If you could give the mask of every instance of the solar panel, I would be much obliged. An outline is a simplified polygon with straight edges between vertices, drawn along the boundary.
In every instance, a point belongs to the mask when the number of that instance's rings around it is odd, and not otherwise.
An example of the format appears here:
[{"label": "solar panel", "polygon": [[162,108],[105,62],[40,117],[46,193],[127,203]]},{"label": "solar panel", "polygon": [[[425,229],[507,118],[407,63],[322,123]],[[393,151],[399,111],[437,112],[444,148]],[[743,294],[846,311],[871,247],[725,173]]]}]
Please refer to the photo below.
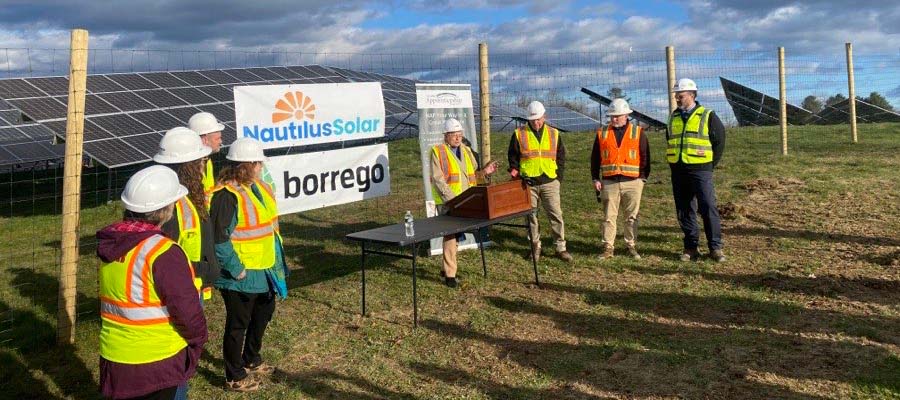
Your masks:
[{"label": "solar panel", "polygon": [[17,157],[5,149],[4,145],[0,144],[0,166],[5,166],[19,163],[21,161]]},{"label": "solar panel", "polygon": [[187,103],[164,89],[153,89],[151,90],[138,91],[133,92],[154,105],[154,106],[162,108],[169,107],[173,107],[187,105]]},{"label": "solar panel", "polygon": [[184,121],[181,123],[186,126],[188,121],[190,117],[201,111],[194,107],[182,107],[180,108],[175,108],[164,110],[180,121]]},{"label": "solar panel", "polygon": [[157,88],[157,85],[142,77],[138,74],[113,74],[111,75],[107,75],[110,79],[129,90],[152,89]]},{"label": "solar panel", "polygon": [[303,66],[317,76],[336,76],[336,73],[326,68],[319,65],[307,65]]},{"label": "solar panel", "polygon": [[32,141],[29,137],[23,134],[17,127],[13,126],[9,126],[5,127],[0,127],[0,144],[8,144],[23,143]]},{"label": "solar panel", "polygon": [[135,164],[135,160],[144,161],[149,159],[149,156],[130,146],[120,139],[114,138],[114,139],[86,142],[84,144],[84,151],[90,155],[90,156],[108,167],[113,168],[126,165]]},{"label": "solar panel", "polygon": [[218,101],[223,102],[233,102],[234,100],[233,90],[229,88],[222,86],[203,86],[197,88],[203,92]]},{"label": "solar panel", "polygon": [[221,70],[205,70],[203,71],[196,71],[201,75],[219,84],[240,83],[240,80]]},{"label": "solar panel", "polygon": [[[740,126],[772,126],[780,124],[780,99],[769,96],[748,87],[722,77],[719,77],[727,100]],[[802,125],[813,119],[813,113],[792,104],[787,104],[787,115],[788,123],[792,125]]]},{"label": "solar panel", "polygon": [[65,116],[67,109],[67,105],[60,102],[56,99],[48,97],[39,97],[35,98],[7,100],[11,105],[17,108],[30,118],[34,120],[39,120],[55,118],[60,115]]},{"label": "solar panel", "polygon": [[152,111],[139,112],[130,114],[133,117],[142,123],[148,126],[153,130],[158,131],[165,131],[178,126],[184,126],[186,123],[161,110],[154,110]]},{"label": "solar panel", "polygon": [[32,140],[37,141],[52,141],[53,137],[53,133],[46,127],[42,125],[38,124],[31,124],[29,125],[21,125],[17,127],[19,130],[21,132]]},{"label": "solar panel", "polygon": [[96,95],[99,97],[123,111],[131,111],[151,109],[155,107],[132,92],[113,92]]},{"label": "solar panel", "polygon": [[144,73],[138,74],[141,76],[152,82],[158,86],[164,88],[169,88],[190,86],[189,84],[179,79],[172,74],[165,72],[153,72],[151,73]]},{"label": "solar panel", "polygon": [[238,69],[229,69],[224,71],[230,75],[238,79],[242,82],[259,82],[265,80],[260,77],[246,70]]},{"label": "solar panel", "polygon": [[41,78],[29,78],[28,82],[42,90],[44,92],[52,96],[61,95],[68,95],[69,83],[68,78],[64,77],[43,77]]},{"label": "solar panel", "polygon": [[134,118],[127,114],[115,114],[111,115],[94,117],[89,117],[90,121],[95,123],[102,128],[117,137],[128,136],[152,131],[153,130],[144,125]]},{"label": "solar panel", "polygon": [[603,123],[587,115],[567,107],[557,106],[548,106],[546,109],[547,120],[550,125],[567,132],[585,132],[594,131]]},{"label": "solar panel", "polygon": [[99,93],[125,90],[125,88],[103,75],[87,75],[87,90],[91,93]]},{"label": "solar panel", "polygon": [[[93,115],[115,113],[120,111],[95,94],[87,94],[85,100],[85,115]],[[61,97],[61,101],[67,98]],[[63,112],[63,117],[66,115]]]},{"label": "solar panel", "polygon": [[159,144],[163,136],[160,132],[140,135],[130,136],[120,138],[129,145],[137,149],[149,157],[151,157],[157,153],[159,149]]},{"label": "solar panel", "polygon": [[291,69],[287,67],[268,67],[269,70],[277,74],[286,79],[299,78],[302,77]]},{"label": "solar panel", "polygon": [[231,122],[235,121],[235,112],[233,108],[228,105],[222,104],[213,104],[209,105],[203,105],[196,107],[203,111],[208,112],[214,115],[218,121],[223,122]]},{"label": "solar panel", "polygon": [[31,85],[24,79],[4,79],[0,81],[0,97],[8,100],[10,99],[34,97],[45,96],[45,94],[35,87]]},{"label": "solar panel", "polygon": [[182,81],[186,82],[190,86],[194,86],[213,85],[217,83],[195,71],[182,71],[178,72],[171,72],[171,74]]},{"label": "solar panel", "polygon": [[[857,121],[866,123],[883,122],[900,122],[900,114],[894,111],[884,109],[857,98],[856,103]],[[830,105],[826,105],[817,115],[819,118],[818,122],[824,124],[836,124],[847,123],[850,117],[849,112],[849,99]]]},{"label": "solar panel", "polygon": [[21,113],[17,110],[11,109],[6,110],[0,110],[0,125],[10,125],[17,124],[21,122]]},{"label": "solar panel", "polygon": [[28,162],[41,161],[56,158],[56,153],[50,150],[49,146],[47,146],[41,143],[33,142],[27,143],[6,145],[5,149],[13,154],[23,162]]},{"label": "solar panel", "polygon": [[280,80],[285,78],[265,68],[248,68],[247,71],[264,79],[265,80]]},{"label": "solar panel", "polygon": [[213,103],[217,102],[217,100],[205,94],[199,90],[195,88],[175,88],[173,89],[169,89],[168,88],[169,92],[191,104],[200,104]]},{"label": "solar panel", "polygon": [[[633,112],[630,116],[633,119],[652,128],[663,130],[667,129],[667,123],[661,121],[632,108]],[[613,101],[607,97],[586,88],[581,88],[581,91],[589,96],[593,100],[601,105],[608,106]]]},{"label": "solar panel", "polygon": [[[84,122],[83,138],[84,142],[112,138],[113,136],[88,119],[87,118]],[[64,140],[66,135],[67,121],[65,120],[59,120],[55,121],[48,121],[41,123],[51,131],[51,133]]]}]

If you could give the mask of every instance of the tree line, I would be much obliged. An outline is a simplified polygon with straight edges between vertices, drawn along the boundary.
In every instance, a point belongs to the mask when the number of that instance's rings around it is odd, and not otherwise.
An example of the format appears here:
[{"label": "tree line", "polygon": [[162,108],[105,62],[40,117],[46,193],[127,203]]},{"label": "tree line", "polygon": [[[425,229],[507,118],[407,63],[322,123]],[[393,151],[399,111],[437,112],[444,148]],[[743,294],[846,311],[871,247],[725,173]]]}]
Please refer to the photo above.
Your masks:
[{"label": "tree line", "polygon": [[[801,103],[801,107],[813,113],[816,113],[820,111],[826,106],[831,106],[848,99],[847,97],[840,93],[834,95],[827,98],[824,102],[818,97],[811,95],[807,96]],[[868,97],[857,96],[857,99],[881,108],[892,111],[895,110],[888,100],[878,92],[871,92]]]}]

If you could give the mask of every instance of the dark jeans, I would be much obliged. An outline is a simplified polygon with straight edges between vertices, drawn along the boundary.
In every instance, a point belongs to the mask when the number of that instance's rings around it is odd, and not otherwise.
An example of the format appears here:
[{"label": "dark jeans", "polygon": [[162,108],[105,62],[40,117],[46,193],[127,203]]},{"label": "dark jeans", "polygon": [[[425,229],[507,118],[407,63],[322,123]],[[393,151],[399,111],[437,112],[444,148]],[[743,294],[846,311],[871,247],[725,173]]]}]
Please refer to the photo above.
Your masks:
[{"label": "dark jeans", "polygon": [[178,387],[170,387],[168,388],[162,389],[148,394],[137,397],[126,399],[129,400],[171,400],[175,398]]},{"label": "dark jeans", "polygon": [[226,380],[231,381],[241,380],[247,376],[244,366],[252,364],[257,365],[261,362],[260,351],[265,330],[275,310],[275,297],[273,292],[263,293],[248,293],[226,290],[221,290],[226,310],[226,317],[223,344],[223,357],[225,361]]},{"label": "dark jeans", "polygon": [[709,250],[716,250],[722,248],[721,222],[716,202],[712,171],[676,169],[672,168],[672,182],[674,199],[679,223],[684,235],[683,241],[684,249],[697,249],[699,244],[699,227],[697,221],[697,212],[699,211],[703,224]]}]

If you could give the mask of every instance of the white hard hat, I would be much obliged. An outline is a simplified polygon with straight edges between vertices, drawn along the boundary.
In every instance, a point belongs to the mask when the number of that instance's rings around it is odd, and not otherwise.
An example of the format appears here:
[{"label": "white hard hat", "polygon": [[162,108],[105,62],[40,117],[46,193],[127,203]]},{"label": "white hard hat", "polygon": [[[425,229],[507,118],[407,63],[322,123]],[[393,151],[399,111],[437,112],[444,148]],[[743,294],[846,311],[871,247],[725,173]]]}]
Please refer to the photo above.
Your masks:
[{"label": "white hard hat", "polygon": [[678,80],[673,90],[676,92],[685,91],[697,91],[697,85],[692,79],[683,78]]},{"label": "white hard hat", "polygon": [[180,183],[177,174],[171,169],[162,165],[154,165],[141,170],[134,174],[126,183],[121,198],[125,208],[130,211],[140,213],[146,213],[162,209],[188,194],[188,189]]},{"label": "white hard hat", "polygon": [[444,123],[444,132],[447,133],[454,132],[458,132],[463,130],[461,123],[457,119],[453,118],[447,118]]},{"label": "white hard hat", "polygon": [[190,129],[196,132],[200,135],[204,135],[215,132],[220,132],[224,130],[225,126],[217,121],[214,115],[208,112],[200,112],[195,114],[189,119],[188,124]]},{"label": "white hard hat", "polygon": [[610,104],[607,111],[607,115],[611,116],[615,116],[631,114],[633,112],[630,107],[628,103],[625,99],[619,98],[615,98]]},{"label": "white hard hat", "polygon": [[209,146],[204,145],[199,135],[193,130],[183,127],[175,127],[166,132],[159,145],[159,151],[153,158],[154,161],[163,164],[177,164],[196,160],[211,154],[212,150]]},{"label": "white hard hat", "polygon": [[527,115],[526,120],[535,120],[539,119],[544,116],[545,112],[545,108],[542,103],[537,101],[533,101],[527,105]]},{"label": "white hard hat", "polygon": [[238,162],[263,162],[267,160],[261,145],[259,141],[249,138],[239,138],[232,143],[227,154],[226,159]]}]

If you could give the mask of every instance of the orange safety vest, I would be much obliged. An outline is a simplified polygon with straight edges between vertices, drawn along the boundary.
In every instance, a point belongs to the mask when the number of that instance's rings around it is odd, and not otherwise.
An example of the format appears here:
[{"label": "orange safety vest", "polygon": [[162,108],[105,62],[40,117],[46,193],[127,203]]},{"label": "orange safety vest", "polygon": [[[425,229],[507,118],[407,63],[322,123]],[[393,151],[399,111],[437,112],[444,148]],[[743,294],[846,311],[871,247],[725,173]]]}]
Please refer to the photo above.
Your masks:
[{"label": "orange safety vest", "polygon": [[640,173],[640,136],[643,130],[638,126],[629,122],[625,129],[626,133],[623,138],[620,146],[617,142],[613,126],[604,126],[597,131],[598,142],[600,146],[600,164],[603,177],[610,177],[618,175],[635,178],[639,177]]}]

